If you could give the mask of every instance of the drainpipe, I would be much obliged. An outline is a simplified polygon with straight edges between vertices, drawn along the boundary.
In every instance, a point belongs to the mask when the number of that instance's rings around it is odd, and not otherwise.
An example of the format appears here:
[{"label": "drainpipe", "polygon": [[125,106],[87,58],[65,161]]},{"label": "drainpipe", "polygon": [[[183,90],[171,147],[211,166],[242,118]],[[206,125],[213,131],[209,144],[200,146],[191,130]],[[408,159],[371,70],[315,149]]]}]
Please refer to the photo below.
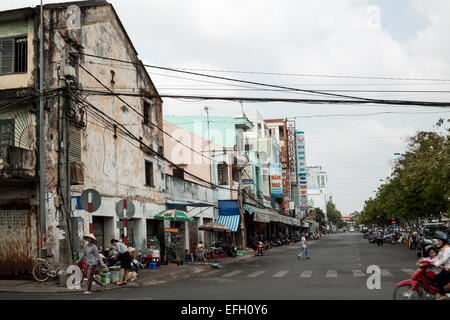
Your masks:
[{"label": "drainpipe", "polygon": [[46,219],[45,196],[45,175],[44,152],[44,116],[43,93],[44,60],[43,55],[44,53],[43,48],[44,34],[43,11],[43,4],[41,0],[40,17],[40,26],[41,30],[40,37],[40,50],[39,57],[40,55],[39,68],[39,90],[40,94],[39,113],[39,218],[40,240],[40,257],[44,259],[47,253],[46,242]]}]

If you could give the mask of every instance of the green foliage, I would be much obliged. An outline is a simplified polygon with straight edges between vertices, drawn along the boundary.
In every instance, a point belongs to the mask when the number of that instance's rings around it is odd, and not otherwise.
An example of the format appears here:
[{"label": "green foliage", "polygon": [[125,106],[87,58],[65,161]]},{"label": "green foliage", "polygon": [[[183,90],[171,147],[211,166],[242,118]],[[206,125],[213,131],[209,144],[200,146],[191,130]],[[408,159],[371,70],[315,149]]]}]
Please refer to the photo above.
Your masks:
[{"label": "green foliage", "polygon": [[320,208],[316,208],[314,209],[315,215],[315,221],[321,226],[326,226],[327,224],[325,218],[325,214]]},{"label": "green foliage", "polygon": [[329,202],[327,204],[327,214],[328,220],[338,227],[339,228],[341,228],[346,225],[344,221],[342,220],[342,216],[340,211],[336,209],[336,208],[334,204],[335,203]]},{"label": "green foliage", "polygon": [[359,221],[364,224],[389,225],[391,220],[401,221],[405,222],[419,218],[440,217],[448,213],[450,193],[449,189],[450,173],[449,140],[448,129],[442,133],[438,132],[445,122],[441,119],[436,126],[436,132],[420,132],[409,139],[408,150],[400,156],[394,165],[392,174],[385,184],[380,186],[375,198],[367,199]]}]

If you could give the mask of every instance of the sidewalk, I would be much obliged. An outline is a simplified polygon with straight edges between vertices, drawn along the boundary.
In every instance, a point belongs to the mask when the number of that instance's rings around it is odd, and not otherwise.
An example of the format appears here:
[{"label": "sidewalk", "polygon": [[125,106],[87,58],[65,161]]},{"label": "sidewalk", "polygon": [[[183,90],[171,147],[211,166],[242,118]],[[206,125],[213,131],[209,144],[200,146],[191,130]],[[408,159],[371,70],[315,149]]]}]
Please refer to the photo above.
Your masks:
[{"label": "sidewalk", "polygon": [[[143,269],[139,272],[137,281],[130,282],[125,286],[119,286],[115,284],[110,284],[101,288],[93,282],[92,291],[98,291],[115,290],[123,288],[139,288],[166,283],[167,282],[191,277],[197,274],[211,270],[213,267],[209,265],[195,264],[186,264],[178,266],[172,266],[162,265],[156,270]],[[34,280],[0,280],[0,292],[44,293],[64,293],[85,291],[87,286],[86,282],[82,282],[80,290],[71,290],[64,286],[59,286],[59,281],[50,279],[46,282],[38,282]],[[223,267],[227,265],[245,262],[254,257],[254,254],[247,254],[247,255],[230,258],[222,259],[218,261],[220,266]]]}]

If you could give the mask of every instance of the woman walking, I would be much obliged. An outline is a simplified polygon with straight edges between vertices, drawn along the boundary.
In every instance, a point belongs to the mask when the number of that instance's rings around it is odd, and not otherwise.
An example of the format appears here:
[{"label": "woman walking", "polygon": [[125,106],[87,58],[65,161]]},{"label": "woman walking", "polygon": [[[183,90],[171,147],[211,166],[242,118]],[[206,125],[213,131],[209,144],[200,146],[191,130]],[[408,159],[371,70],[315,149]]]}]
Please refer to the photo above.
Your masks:
[{"label": "woman walking", "polygon": [[301,245],[303,249],[298,255],[298,259],[300,259],[305,253],[306,259],[310,259],[308,252],[307,244],[307,240],[306,240],[304,232],[303,234],[302,232]]},{"label": "woman walking", "polygon": [[92,234],[87,235],[83,238],[88,242],[84,248],[84,250],[77,261],[78,264],[83,259],[85,260],[88,267],[87,272],[88,283],[88,287],[84,294],[92,294],[91,288],[93,280],[99,285],[103,287],[104,285],[94,277],[99,264],[101,265],[101,260],[98,249],[96,245],[96,237]]}]

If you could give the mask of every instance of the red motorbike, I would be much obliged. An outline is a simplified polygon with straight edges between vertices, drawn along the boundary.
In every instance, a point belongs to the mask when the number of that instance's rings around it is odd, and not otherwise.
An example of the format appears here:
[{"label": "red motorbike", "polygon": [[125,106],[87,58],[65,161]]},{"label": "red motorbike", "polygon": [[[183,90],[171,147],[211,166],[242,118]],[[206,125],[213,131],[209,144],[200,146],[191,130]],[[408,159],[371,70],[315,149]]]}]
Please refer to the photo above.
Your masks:
[{"label": "red motorbike", "polygon": [[[412,275],[411,279],[403,281],[397,284],[394,293],[394,300],[431,300],[435,298],[438,290],[434,283],[435,273],[426,271],[433,266],[426,262],[420,262],[418,265],[420,268]],[[450,282],[445,287],[446,293],[450,292]]]},{"label": "red motorbike", "polygon": [[258,241],[257,244],[257,249],[255,253],[256,257],[257,256],[261,255],[262,257],[264,250],[264,244],[260,241]]}]

